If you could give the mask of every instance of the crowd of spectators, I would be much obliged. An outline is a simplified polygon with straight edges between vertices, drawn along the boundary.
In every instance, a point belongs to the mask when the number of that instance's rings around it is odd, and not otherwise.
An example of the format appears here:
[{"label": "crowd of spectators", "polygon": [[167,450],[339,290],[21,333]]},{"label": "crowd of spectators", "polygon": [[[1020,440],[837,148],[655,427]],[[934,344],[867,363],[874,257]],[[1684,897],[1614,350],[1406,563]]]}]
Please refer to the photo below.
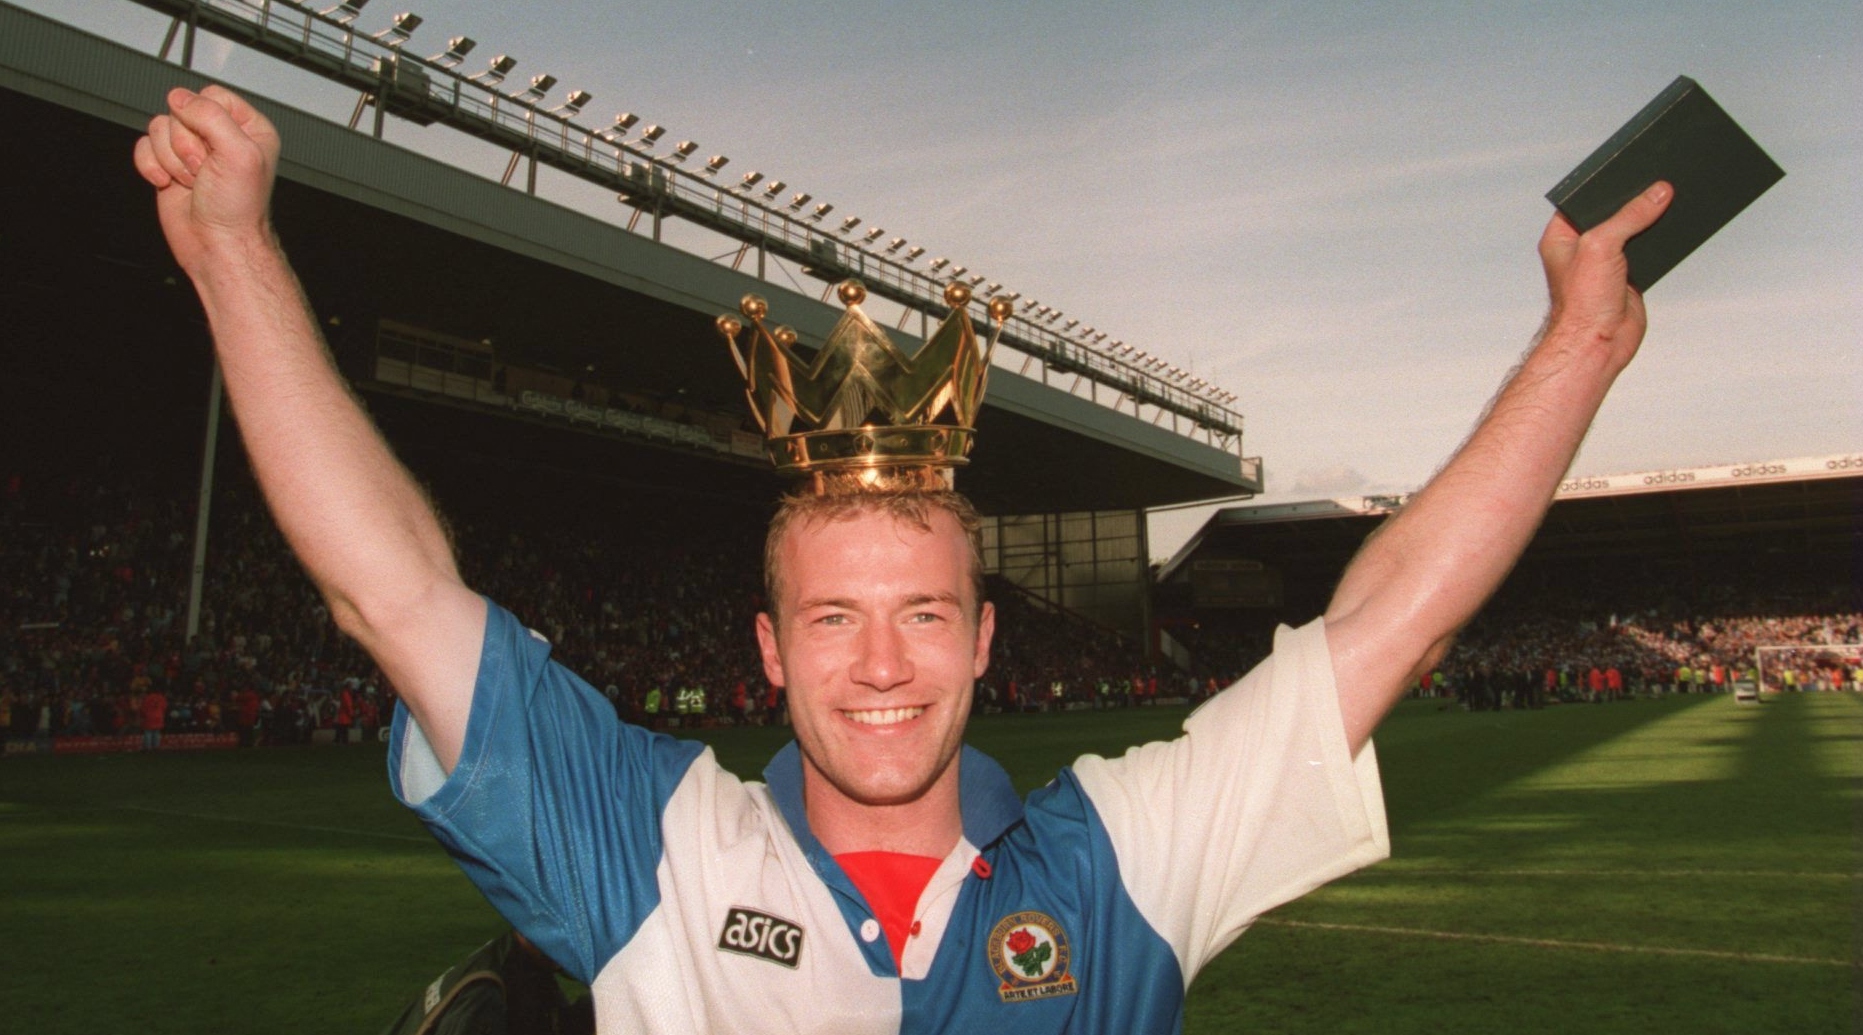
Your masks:
[{"label": "crowd of spectators", "polygon": [[[264,510],[249,477],[223,474],[212,509],[197,636],[188,639],[186,611],[193,560],[194,493],[162,487],[145,475],[28,477],[13,474],[0,504],[0,713],[13,737],[227,732],[249,743],[304,744],[320,729],[334,729],[338,739],[371,737],[392,715],[393,689],[369,658],[341,633]],[[434,486],[467,582],[551,640],[554,655],[606,696],[625,719],[660,728],[781,720],[783,697],[765,680],[751,628],[761,600],[762,515],[740,504],[636,498],[543,479],[508,507],[472,494],[466,477],[448,494],[445,476]],[[1053,613],[994,579],[989,590],[1003,612],[991,671],[978,692],[986,709],[1032,710],[1086,703],[1099,706],[1157,693],[1159,670],[1147,666],[1137,646],[1072,616]]]},{"label": "crowd of spectators", "polygon": [[[1473,709],[1540,705],[1547,701],[1607,701],[1658,693],[1726,692],[1742,681],[1768,691],[1863,689],[1855,645],[1863,640],[1863,617],[1851,587],[1841,581],[1822,585],[1815,579],[1783,579],[1753,570],[1728,570],[1683,601],[1665,586],[1632,579],[1601,593],[1596,587],[1535,588],[1500,595],[1464,632],[1440,667],[1419,683],[1419,695],[1454,696]],[[1759,647],[1790,647],[1762,663],[1756,651]]]},{"label": "crowd of spectators", "polygon": [[1168,663],[1148,662],[1140,645],[1081,618],[1063,614],[994,575],[987,582],[987,592],[996,610],[996,629],[989,670],[978,684],[979,704],[984,710],[1037,711],[1071,708],[1128,706],[1165,698],[1183,698],[1194,690],[1185,677]]},{"label": "crowd of spectators", "polygon": [[[1660,693],[1723,692],[1746,680],[1767,691],[1863,690],[1857,645],[1863,642],[1863,620],[1854,585],[1804,572],[1793,578],[1764,568],[1726,569],[1706,584],[1694,580],[1687,595],[1644,572],[1627,572],[1615,579],[1540,580],[1506,587],[1456,639],[1447,656],[1431,671],[1419,676],[1414,695],[1451,701],[1473,710],[1540,707],[1551,701],[1609,701]],[[1301,622],[1311,617],[1238,610],[1204,612],[1165,631],[1191,654],[1194,682],[1227,686],[1270,653],[1275,618]],[[1762,665],[1756,649],[1785,648],[1770,651]]]},{"label": "crowd of spectators", "polygon": [[[0,488],[0,717],[12,737],[197,732],[234,732],[247,743],[301,743],[328,727],[342,738],[371,736],[391,715],[394,691],[367,656],[339,633],[244,476],[223,476],[212,514],[197,636],[188,639],[186,609],[193,562],[194,494],[143,475],[15,475]],[[505,508],[472,491],[467,477],[453,493],[438,491],[468,582],[549,638],[556,656],[608,697],[624,718],[654,726],[772,721],[781,715],[782,697],[765,682],[751,629],[760,599],[762,516],[739,504],[610,493],[591,501],[587,485],[538,483]],[[1534,706],[1549,700],[1598,700],[1659,691],[1724,689],[1750,672],[1759,645],[1855,644],[1863,637],[1863,615],[1842,587],[1784,589],[1729,581],[1682,606],[1670,596],[1621,587],[1610,592],[1504,592],[1465,632],[1443,664],[1419,683],[1420,695],[1453,695],[1469,707]],[[1270,651],[1271,631],[1256,615],[1233,611],[1168,631],[1190,651],[1191,668],[1146,659],[1139,646],[992,579],[989,592],[999,612],[991,669],[978,686],[978,707],[1009,712],[1138,704],[1157,699],[1198,699],[1239,677]],[[1859,677],[1852,654],[1806,650],[1779,655],[1764,674],[1769,689],[1851,688]]]}]

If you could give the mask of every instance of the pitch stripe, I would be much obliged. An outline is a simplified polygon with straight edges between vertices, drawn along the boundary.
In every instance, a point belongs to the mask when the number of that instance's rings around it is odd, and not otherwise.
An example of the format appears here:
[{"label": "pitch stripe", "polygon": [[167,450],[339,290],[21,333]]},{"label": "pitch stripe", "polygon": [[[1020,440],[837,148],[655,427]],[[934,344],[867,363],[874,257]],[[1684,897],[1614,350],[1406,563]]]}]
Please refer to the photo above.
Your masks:
[{"label": "pitch stripe", "polygon": [[1444,940],[1468,941],[1520,945],[1533,947],[1719,959],[1740,962],[1762,962],[1852,967],[1857,964],[1850,960],[1734,952],[1711,950],[1557,940],[1392,927],[1285,920],[1262,918],[1256,923],[1292,928],[1422,937]]},{"label": "pitch stripe", "polygon": [[111,806],[117,810],[130,811],[197,820],[244,824],[299,831],[326,833],[368,838],[386,839],[409,842],[431,843],[433,839],[427,835],[412,835],[266,820],[243,817],[206,814],[142,806]]},{"label": "pitch stripe", "polygon": [[1619,878],[1627,877],[1678,878],[1700,878],[1829,879],[1842,880],[1863,879],[1863,872],[1819,871],[1725,870],[1708,869],[1676,870],[1540,869],[1464,869],[1442,868],[1376,868],[1354,875],[1354,879],[1377,877],[1431,876],[1482,877],[1542,876],[1547,877],[1565,876]]}]

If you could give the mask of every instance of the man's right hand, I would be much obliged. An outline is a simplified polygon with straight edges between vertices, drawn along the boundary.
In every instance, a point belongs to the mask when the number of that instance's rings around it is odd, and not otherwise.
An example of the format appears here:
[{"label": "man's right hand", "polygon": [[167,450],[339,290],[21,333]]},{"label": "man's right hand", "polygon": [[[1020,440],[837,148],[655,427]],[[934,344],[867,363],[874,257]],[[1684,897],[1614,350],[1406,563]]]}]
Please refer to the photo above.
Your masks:
[{"label": "man's right hand", "polygon": [[170,113],[155,116],[134,148],[134,162],[139,173],[156,188],[158,213],[165,236],[180,266],[191,275],[196,275],[217,250],[270,242],[269,201],[280,149],[280,138],[271,123],[245,100],[215,84],[198,93],[182,88],[171,89],[166,98]]}]

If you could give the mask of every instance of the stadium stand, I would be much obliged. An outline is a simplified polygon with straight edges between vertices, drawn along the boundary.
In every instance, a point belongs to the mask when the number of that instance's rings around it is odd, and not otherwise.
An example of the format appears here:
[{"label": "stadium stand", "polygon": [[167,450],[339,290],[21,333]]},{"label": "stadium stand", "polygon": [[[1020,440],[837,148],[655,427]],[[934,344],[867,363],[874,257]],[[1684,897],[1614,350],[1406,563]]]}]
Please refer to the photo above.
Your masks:
[{"label": "stadium stand", "polygon": [[[1764,557],[1741,564],[1723,560],[1711,574],[1613,558],[1552,573],[1527,565],[1462,633],[1446,660],[1417,689],[1420,696],[1453,696],[1468,707],[1537,706],[1548,700],[1612,699],[1642,693],[1730,689],[1735,678],[1755,678],[1755,649],[1764,646],[1829,647],[1829,651],[1801,651],[1766,677],[1766,690],[1819,689],[1859,689],[1855,645],[1863,640],[1863,610],[1844,569],[1816,571]],[[1167,630],[1192,653],[1197,679],[1225,685],[1268,654],[1273,619],[1288,616],[1237,609],[1200,609]],[[1588,676],[1594,668],[1607,682],[1615,669],[1621,692],[1593,693]]]}]

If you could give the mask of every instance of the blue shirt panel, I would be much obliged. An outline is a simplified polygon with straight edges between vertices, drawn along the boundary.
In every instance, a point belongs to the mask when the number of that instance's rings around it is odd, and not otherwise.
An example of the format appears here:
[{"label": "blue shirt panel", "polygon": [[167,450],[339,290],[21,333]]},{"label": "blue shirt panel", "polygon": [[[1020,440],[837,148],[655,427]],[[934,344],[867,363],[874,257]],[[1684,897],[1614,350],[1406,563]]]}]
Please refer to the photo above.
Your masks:
[{"label": "blue shirt panel", "polygon": [[[899,972],[885,939],[861,940],[857,935],[864,922],[879,922],[871,906],[840,865],[813,834],[807,818],[800,748],[793,740],[774,756],[762,775],[790,833],[815,872],[832,893],[850,932],[854,934],[872,975],[895,978]],[[965,839],[975,846],[991,844],[1023,816],[1023,806],[1006,772],[993,759],[967,745],[962,748],[959,764],[960,815]]]},{"label": "blue shirt panel", "polygon": [[410,801],[402,782],[410,716],[404,706],[396,709],[388,763],[391,783],[501,915],[575,978],[590,983],[660,903],[656,871],[662,852],[660,815],[702,747],[620,722],[612,705],[589,684],[550,658],[550,646],[502,608],[487,600],[488,615],[464,747],[455,768],[437,790],[419,802]]},{"label": "blue shirt panel", "polygon": [[[962,1031],[1013,1031],[1019,1033],[1157,1033],[1181,1031],[1185,985],[1173,950],[1139,912],[1122,881],[1111,843],[1093,806],[1070,769],[1028,798],[1022,821],[982,851],[991,876],[972,876],[964,886],[927,979],[902,982],[904,1012],[902,1035]],[[991,937],[1000,921],[1021,912],[1040,912],[1054,921],[1068,939],[1068,973],[1076,983],[1074,994],[1005,1003],[997,991],[1002,983],[991,962]]]}]

